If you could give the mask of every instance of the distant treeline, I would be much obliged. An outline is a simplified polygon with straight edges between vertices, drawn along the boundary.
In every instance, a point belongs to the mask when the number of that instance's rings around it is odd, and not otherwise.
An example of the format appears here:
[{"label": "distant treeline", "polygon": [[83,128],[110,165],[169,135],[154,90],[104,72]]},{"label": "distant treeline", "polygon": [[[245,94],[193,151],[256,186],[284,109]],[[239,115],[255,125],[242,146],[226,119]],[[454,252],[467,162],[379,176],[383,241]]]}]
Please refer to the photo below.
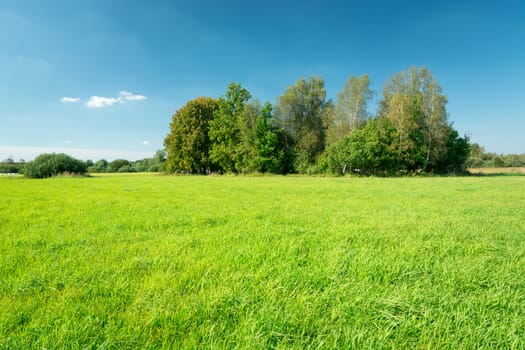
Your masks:
[{"label": "distant treeline", "polygon": [[167,155],[167,171],[182,173],[240,173],[265,172],[282,174],[291,173],[313,174],[317,173],[378,175],[382,176],[415,173],[461,173],[465,171],[470,153],[470,143],[466,136],[461,137],[449,121],[446,109],[447,99],[440,86],[427,68],[412,68],[396,75],[386,82],[376,115],[369,113],[368,104],[375,94],[371,89],[368,75],[350,77],[337,97],[335,102],[327,98],[322,77],[299,80],[281,95],[273,107],[268,101],[263,105],[239,84],[230,83],[225,94],[218,99],[199,97],[189,101],[173,115],[169,133],[164,142]]},{"label": "distant treeline", "polygon": [[123,159],[117,159],[110,162],[104,159],[99,160],[94,163],[88,160],[87,163],[88,166],[87,171],[91,173],[113,173],[118,172],[122,173],[127,172],[160,172],[165,171],[165,163],[166,159],[164,150],[158,150],[154,157],[135,161],[130,161]]},{"label": "distant treeline", "polygon": [[158,150],[154,157],[135,161],[130,161],[123,159],[119,159],[109,162],[103,159],[95,163],[90,160],[84,161],[76,159],[66,154],[60,153],[41,154],[32,161],[26,163],[23,159],[16,163],[11,157],[4,161],[0,162],[0,173],[4,173],[23,174],[27,177],[34,178],[45,178],[63,174],[74,175],[85,175],[86,173],[129,172],[161,172],[165,170],[165,152],[162,150]]},{"label": "distant treeline", "polygon": [[4,160],[0,162],[0,173],[9,173],[13,174],[22,173],[25,165],[25,161],[22,159],[17,162],[14,161],[13,158],[9,157],[9,158]]},{"label": "distant treeline", "polygon": [[498,154],[491,152],[486,152],[484,148],[478,144],[476,143],[471,145],[470,157],[467,161],[467,166],[470,168],[499,167],[525,167],[525,153],[519,154]]}]

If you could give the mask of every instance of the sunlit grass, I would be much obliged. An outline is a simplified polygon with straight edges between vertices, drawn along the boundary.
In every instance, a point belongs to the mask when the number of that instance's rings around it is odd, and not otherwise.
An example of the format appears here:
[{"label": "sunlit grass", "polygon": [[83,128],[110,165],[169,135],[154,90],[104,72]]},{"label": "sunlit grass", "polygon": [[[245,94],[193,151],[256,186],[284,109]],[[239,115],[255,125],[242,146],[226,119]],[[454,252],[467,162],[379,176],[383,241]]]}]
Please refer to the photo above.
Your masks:
[{"label": "sunlit grass", "polygon": [[473,174],[490,175],[500,174],[505,175],[525,175],[525,167],[488,167],[484,168],[472,168],[468,169],[469,173]]},{"label": "sunlit grass", "polygon": [[210,177],[196,176],[114,175],[85,178],[59,178],[40,180],[0,177],[0,348],[234,348],[245,349],[292,348],[396,348],[463,349],[525,348],[525,177],[404,178]]}]

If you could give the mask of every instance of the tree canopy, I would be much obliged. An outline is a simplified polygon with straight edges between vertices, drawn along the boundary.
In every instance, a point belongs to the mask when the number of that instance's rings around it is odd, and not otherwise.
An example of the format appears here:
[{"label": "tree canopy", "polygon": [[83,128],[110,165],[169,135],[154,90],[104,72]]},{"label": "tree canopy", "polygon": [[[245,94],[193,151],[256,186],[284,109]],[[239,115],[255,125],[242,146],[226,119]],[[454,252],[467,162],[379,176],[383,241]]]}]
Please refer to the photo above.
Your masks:
[{"label": "tree canopy", "polygon": [[389,119],[396,126],[398,140],[397,147],[399,165],[410,171],[418,170],[431,171],[436,170],[437,162],[447,151],[446,145],[450,126],[448,122],[446,109],[447,97],[442,94],[442,89],[438,82],[434,79],[430,70],[423,67],[419,68],[412,67],[406,72],[400,72],[387,82],[383,92],[383,98],[380,103],[379,116]]},{"label": "tree canopy", "polygon": [[332,103],[326,100],[326,91],[324,85],[324,80],[320,77],[312,77],[309,79],[299,79],[296,83],[285,90],[284,94],[279,97],[275,109],[275,119],[276,125],[282,128],[290,138],[289,144],[293,145],[297,158],[296,169],[302,172],[315,163],[318,157],[323,151],[325,146],[326,132],[329,120],[333,112],[333,107]]},{"label": "tree canopy", "polygon": [[367,109],[369,102],[374,94],[370,87],[370,80],[367,74],[360,77],[351,76],[346,82],[341,91],[338,95],[335,107],[334,120],[330,125],[328,131],[328,144],[339,141],[354,130],[363,125],[371,116]]},{"label": "tree canopy", "polygon": [[206,97],[199,97],[188,102],[173,115],[170,125],[170,132],[166,137],[164,141],[167,155],[166,167],[168,171],[173,171],[193,173],[204,173],[216,170],[215,162],[210,155],[211,144],[209,135],[210,123],[214,120],[214,116],[218,109],[218,105],[217,100]]},{"label": "tree canopy", "polygon": [[221,96],[218,101],[218,107],[214,114],[210,124],[209,134],[211,143],[210,154],[210,158],[225,171],[232,172],[239,172],[242,168],[244,155],[242,145],[243,141],[242,138],[246,136],[247,131],[250,127],[250,120],[245,108],[246,104],[251,97],[250,93],[238,83],[230,83],[224,96]]}]

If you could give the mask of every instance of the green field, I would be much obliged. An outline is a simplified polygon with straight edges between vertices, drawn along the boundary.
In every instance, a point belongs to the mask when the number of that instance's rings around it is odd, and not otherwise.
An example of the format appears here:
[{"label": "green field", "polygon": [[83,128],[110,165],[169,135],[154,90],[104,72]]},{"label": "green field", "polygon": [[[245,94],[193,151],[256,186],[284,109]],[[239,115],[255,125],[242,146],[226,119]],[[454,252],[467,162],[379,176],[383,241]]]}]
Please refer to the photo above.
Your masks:
[{"label": "green field", "polygon": [[84,178],[55,178],[43,180],[0,178],[0,349],[69,349],[204,348],[273,349],[363,349],[525,349],[525,177],[403,178],[217,177],[178,177],[151,175],[121,175]]}]

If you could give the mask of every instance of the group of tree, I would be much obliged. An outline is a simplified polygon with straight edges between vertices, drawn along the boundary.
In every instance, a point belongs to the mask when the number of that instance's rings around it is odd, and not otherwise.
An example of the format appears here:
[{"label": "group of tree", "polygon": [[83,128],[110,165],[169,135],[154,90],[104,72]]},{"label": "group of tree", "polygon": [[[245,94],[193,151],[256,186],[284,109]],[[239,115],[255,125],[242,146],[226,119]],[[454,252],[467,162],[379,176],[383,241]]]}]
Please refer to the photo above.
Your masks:
[{"label": "group of tree", "polygon": [[525,153],[519,154],[498,154],[491,152],[486,152],[483,146],[475,143],[471,145],[470,156],[467,161],[467,166],[470,168],[499,167],[525,167]]},{"label": "group of tree", "polygon": [[470,152],[470,145],[467,136],[461,137],[448,120],[446,108],[447,99],[440,86],[427,68],[413,68],[399,73],[386,83],[376,116],[369,113],[368,104],[374,95],[367,75],[350,77],[334,102],[327,98],[323,79],[319,76],[299,80],[281,95],[274,106],[267,102],[263,105],[239,84],[230,83],[225,94],[217,99],[202,96],[188,102],[173,115],[169,132],[164,141],[167,156],[166,169],[171,172],[203,174],[217,172],[246,173],[254,172],[285,173],[315,173],[385,175],[426,172],[435,173],[464,172]]},{"label": "group of tree", "polygon": [[400,72],[385,83],[377,111],[374,116],[369,112],[368,105],[375,94],[370,88],[370,78],[366,75],[349,77],[335,101],[327,99],[324,81],[321,77],[302,78],[286,89],[273,107],[269,102],[262,104],[237,82],[229,84],[226,93],[219,98],[199,97],[189,101],[173,115],[169,133],[164,140],[165,150],[158,150],[154,157],[132,162],[124,159],[91,161],[84,162],[63,154],[42,154],[31,162],[14,162],[12,158],[0,163],[0,172],[24,173],[27,177],[48,177],[63,173],[76,174],[111,172],[151,172],[164,171],[194,174],[225,173],[313,173],[378,175],[383,176],[416,173],[462,173],[469,167],[525,166],[525,155],[500,155],[485,152],[484,148],[476,144],[471,145],[467,136],[461,137],[449,121],[446,108],[447,100],[440,85],[428,69],[412,67],[407,71]]},{"label": "group of tree", "polygon": [[17,174],[23,174],[27,177],[32,178],[46,178],[59,175],[84,175],[88,173],[131,172],[161,172],[165,170],[165,163],[166,159],[164,150],[158,150],[154,157],[135,161],[130,161],[123,159],[117,159],[110,162],[104,159],[100,160],[95,163],[90,160],[84,161],[74,158],[69,155],[62,153],[43,153],[36,157],[33,161],[27,162],[23,161],[15,162],[11,157],[0,163],[0,173]]},{"label": "group of tree", "polygon": [[215,172],[225,172],[242,173],[255,172],[286,173],[290,172],[291,149],[287,145],[284,131],[273,124],[272,107],[268,102],[262,106],[257,100],[252,100],[249,92],[238,84],[231,83],[228,88],[226,94],[217,100],[206,97],[200,97],[190,101],[174,114],[170,127],[171,131],[164,140],[167,153],[167,160],[166,167],[168,171],[187,173],[198,173],[203,174]]},{"label": "group of tree", "polygon": [[104,159],[99,160],[95,162],[88,160],[87,163],[89,173],[114,173],[121,172],[119,173],[140,172],[161,172],[165,170],[165,166],[166,158],[164,150],[158,150],[153,157],[135,161],[131,161],[124,159],[117,159],[109,162]]},{"label": "group of tree", "polygon": [[14,174],[23,173],[23,170],[25,165],[25,161],[21,158],[17,163],[11,156],[6,159],[0,162],[0,173]]}]

